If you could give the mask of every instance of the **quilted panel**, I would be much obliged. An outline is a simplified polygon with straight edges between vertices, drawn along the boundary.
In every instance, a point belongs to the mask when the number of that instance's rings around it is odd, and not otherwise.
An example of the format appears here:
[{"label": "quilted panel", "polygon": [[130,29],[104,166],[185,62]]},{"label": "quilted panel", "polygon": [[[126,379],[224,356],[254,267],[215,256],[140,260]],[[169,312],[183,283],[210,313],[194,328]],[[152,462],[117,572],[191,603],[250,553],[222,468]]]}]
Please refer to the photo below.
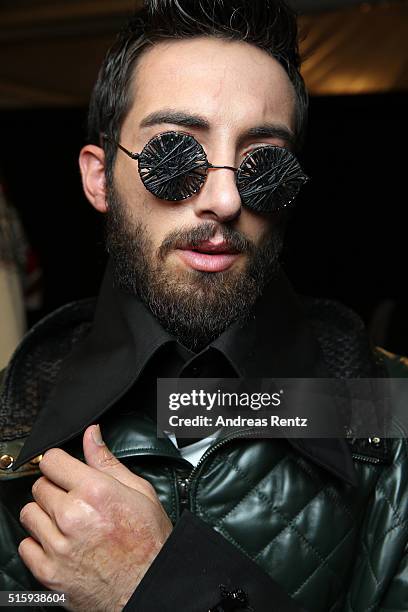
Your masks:
[{"label": "quilted panel", "polygon": [[349,583],[360,540],[359,534],[369,496],[380,473],[372,466],[362,466],[360,470],[362,486],[358,491],[333,479],[292,452],[288,443],[283,440],[265,440],[245,444],[241,443],[234,448],[228,447],[205,467],[195,485],[195,512],[244,552],[258,563],[299,602],[314,612],[327,612],[345,596],[345,585]]},{"label": "quilted panel", "polygon": [[408,546],[406,546],[403,557],[393,578],[380,605],[382,612],[400,612],[408,610]]},{"label": "quilted panel", "polygon": [[[408,590],[408,575],[401,572],[408,540],[408,474],[406,469],[408,457],[408,446],[407,439],[393,441],[395,461],[383,470],[371,499],[361,536],[361,544],[357,561],[353,573],[353,581],[348,592],[345,612],[372,612],[381,608],[380,604],[387,591],[391,589],[385,600],[395,601],[395,593],[399,585]],[[408,594],[401,590],[399,601],[408,601]],[[397,610],[408,610],[408,606]],[[396,582],[392,583],[393,576]]]}]

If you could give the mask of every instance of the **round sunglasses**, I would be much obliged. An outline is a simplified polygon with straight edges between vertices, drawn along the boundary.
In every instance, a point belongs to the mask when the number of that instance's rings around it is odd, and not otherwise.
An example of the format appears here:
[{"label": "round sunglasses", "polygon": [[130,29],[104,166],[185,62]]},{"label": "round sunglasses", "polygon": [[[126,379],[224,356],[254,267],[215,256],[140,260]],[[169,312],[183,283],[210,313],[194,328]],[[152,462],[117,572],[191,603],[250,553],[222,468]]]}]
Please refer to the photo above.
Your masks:
[{"label": "round sunglasses", "polygon": [[190,134],[173,131],[168,131],[158,134],[149,140],[140,153],[133,153],[105,134],[102,136],[113,143],[122,151],[131,158],[138,161],[138,169],[140,177],[146,189],[158,198],[169,201],[182,201],[199,192],[205,183],[209,169],[226,169],[234,172],[237,187],[243,205],[256,212],[271,213],[282,209],[293,203],[301,187],[309,180],[295,156],[287,149],[272,145],[259,146],[245,156],[238,168],[227,166],[216,166],[210,163],[201,144]]}]

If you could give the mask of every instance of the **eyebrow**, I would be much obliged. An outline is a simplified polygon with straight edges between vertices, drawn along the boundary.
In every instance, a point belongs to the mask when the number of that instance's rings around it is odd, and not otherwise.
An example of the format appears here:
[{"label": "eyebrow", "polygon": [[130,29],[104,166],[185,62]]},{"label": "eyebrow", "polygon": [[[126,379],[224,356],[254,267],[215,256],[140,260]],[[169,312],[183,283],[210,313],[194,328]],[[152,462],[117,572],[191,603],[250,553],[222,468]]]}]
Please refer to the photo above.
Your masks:
[{"label": "eyebrow", "polygon": [[268,124],[257,126],[249,129],[244,136],[245,137],[253,136],[254,137],[266,137],[277,138],[287,142],[290,146],[294,147],[296,144],[296,140],[295,136],[291,130],[285,126],[280,124],[268,123]]},{"label": "eyebrow", "polygon": [[[152,112],[141,121],[140,128],[150,127],[161,124],[171,124],[183,127],[210,130],[210,124],[207,119],[197,114],[169,109]],[[276,123],[268,123],[257,126],[251,128],[241,136],[241,140],[251,137],[262,137],[279,138],[294,147],[296,143],[296,138],[292,131],[284,125]]]},{"label": "eyebrow", "polygon": [[199,115],[168,109],[153,112],[145,117],[140,123],[140,127],[150,127],[158,124],[167,123],[188,127],[196,128],[209,129],[210,127],[209,121]]}]

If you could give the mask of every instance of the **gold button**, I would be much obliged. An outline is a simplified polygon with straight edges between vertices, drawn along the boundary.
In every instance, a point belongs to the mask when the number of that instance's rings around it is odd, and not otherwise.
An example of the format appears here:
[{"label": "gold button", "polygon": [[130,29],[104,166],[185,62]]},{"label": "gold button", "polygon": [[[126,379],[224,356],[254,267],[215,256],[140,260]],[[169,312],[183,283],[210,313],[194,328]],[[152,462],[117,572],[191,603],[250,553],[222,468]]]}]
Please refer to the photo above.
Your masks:
[{"label": "gold button", "polygon": [[370,443],[376,446],[377,446],[381,443],[381,439],[378,437],[374,437],[369,439]]},{"label": "gold button", "polygon": [[39,464],[43,457],[43,455],[41,454],[33,458],[30,462],[31,465],[37,465]]},{"label": "gold button", "polygon": [[14,458],[11,455],[5,454],[1,456],[0,457],[0,469],[3,470],[7,470],[11,468],[12,467],[14,462]]}]

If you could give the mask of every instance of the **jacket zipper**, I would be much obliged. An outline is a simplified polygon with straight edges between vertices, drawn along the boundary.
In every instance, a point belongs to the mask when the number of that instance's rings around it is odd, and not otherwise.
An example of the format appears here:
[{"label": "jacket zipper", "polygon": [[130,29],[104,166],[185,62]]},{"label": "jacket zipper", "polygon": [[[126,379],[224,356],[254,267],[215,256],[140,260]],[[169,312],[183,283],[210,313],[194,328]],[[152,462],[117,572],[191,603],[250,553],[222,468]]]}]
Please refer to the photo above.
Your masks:
[{"label": "jacket zipper", "polygon": [[178,479],[178,490],[179,494],[180,506],[181,511],[187,508],[188,508],[189,504],[188,478],[182,478]]},{"label": "jacket zipper", "polygon": [[200,459],[199,461],[187,477],[179,478],[177,482],[180,504],[180,510],[190,509],[190,491],[191,485],[198,472],[200,471],[202,466],[209,457],[231,441],[241,438],[248,438],[252,436],[248,434],[257,435],[265,432],[248,429],[235,432],[227,436],[208,449]]},{"label": "jacket zipper", "polygon": [[[230,442],[240,438],[248,438],[252,436],[247,434],[262,434],[262,430],[257,431],[251,430],[243,430],[229,435],[224,438],[207,450],[187,477],[180,478],[177,480],[181,512],[185,509],[190,509],[190,490],[193,481],[207,459],[221,448]],[[360,454],[352,453],[353,458],[360,461],[373,464],[378,464],[382,462],[377,458],[366,456]]]},{"label": "jacket zipper", "polygon": [[381,461],[377,458],[352,453],[352,457],[357,460],[368,463],[377,464],[381,463]]}]

